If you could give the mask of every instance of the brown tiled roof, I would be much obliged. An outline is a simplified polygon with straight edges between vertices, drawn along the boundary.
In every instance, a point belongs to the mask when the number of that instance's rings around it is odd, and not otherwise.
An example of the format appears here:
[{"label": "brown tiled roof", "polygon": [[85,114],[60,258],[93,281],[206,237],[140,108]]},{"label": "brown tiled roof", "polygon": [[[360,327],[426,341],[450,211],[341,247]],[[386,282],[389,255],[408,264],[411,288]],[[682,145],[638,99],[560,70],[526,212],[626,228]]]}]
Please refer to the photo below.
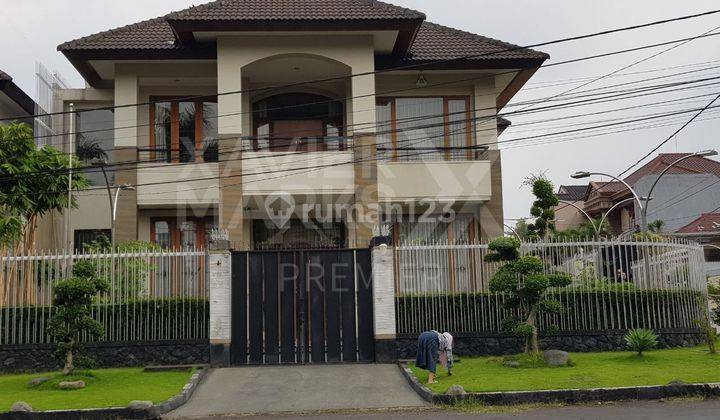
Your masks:
[{"label": "brown tiled roof", "polygon": [[407,57],[404,61],[408,62],[445,60],[463,57],[474,56],[472,60],[503,59],[545,59],[550,58],[548,54],[526,48],[522,48],[513,44],[464,31],[428,22],[423,22]]},{"label": "brown tiled roof", "polygon": [[166,16],[174,20],[321,20],[366,20],[389,19],[424,19],[426,15],[417,11],[374,0],[273,0],[269,1],[247,0],[220,0],[193,7]]},{"label": "brown tiled roof", "polygon": [[182,49],[181,45],[176,45],[176,38],[168,21],[283,21],[287,22],[313,20],[320,21],[339,20],[371,20],[424,19],[425,15],[416,11],[373,0],[219,0],[175,12],[156,18],[87,36],[58,45],[58,51],[98,49],[102,50],[169,49]]},{"label": "brown tiled roof", "polygon": [[173,32],[165,17],[161,17],[90,35],[58,45],[58,50],[62,51],[71,50],[107,50],[182,49],[182,46],[178,45]]},{"label": "brown tiled roof", "polygon": [[[188,48],[178,43],[169,22],[200,21],[280,21],[285,22],[313,20],[319,21],[390,20],[423,20],[425,15],[416,11],[373,0],[219,0],[156,18],[87,36],[58,45],[59,51],[105,50],[182,50]],[[422,22],[407,57],[396,65],[457,59],[462,57],[475,56],[469,61],[482,60],[543,60],[549,58],[547,54],[490,38],[428,22]]]},{"label": "brown tiled roof", "polygon": [[677,233],[693,234],[712,233],[720,233],[720,213],[705,213],[695,220],[677,230]]},{"label": "brown tiled roof", "polygon": [[[720,162],[703,157],[693,156],[672,167],[667,174],[712,174],[720,178]],[[680,158],[690,153],[665,153],[659,155],[644,165],[625,179],[629,184],[633,185],[645,176],[653,174],[659,174],[673,162]]]},{"label": "brown tiled roof", "polygon": [[0,71],[0,80],[12,80],[12,77],[10,76],[6,73],[1,70]]},{"label": "brown tiled roof", "polygon": [[558,190],[557,197],[561,200],[574,202],[583,200],[588,187],[587,185],[561,185]]}]

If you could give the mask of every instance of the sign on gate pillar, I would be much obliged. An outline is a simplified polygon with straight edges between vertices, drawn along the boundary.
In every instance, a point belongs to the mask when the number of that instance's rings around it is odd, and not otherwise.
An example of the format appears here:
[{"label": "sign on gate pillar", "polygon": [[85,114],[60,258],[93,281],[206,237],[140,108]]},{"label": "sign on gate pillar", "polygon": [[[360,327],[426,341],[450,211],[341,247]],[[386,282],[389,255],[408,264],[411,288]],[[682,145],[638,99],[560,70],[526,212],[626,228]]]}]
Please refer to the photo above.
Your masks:
[{"label": "sign on gate pillar", "polygon": [[214,250],[209,253],[208,261],[209,309],[210,315],[209,322],[210,362],[212,366],[228,366],[230,362],[231,324],[231,253],[226,250]]},{"label": "sign on gate pillar", "polygon": [[394,269],[393,248],[383,245],[372,248],[373,298],[375,343],[376,361],[384,363],[397,361],[396,340],[395,282]]}]

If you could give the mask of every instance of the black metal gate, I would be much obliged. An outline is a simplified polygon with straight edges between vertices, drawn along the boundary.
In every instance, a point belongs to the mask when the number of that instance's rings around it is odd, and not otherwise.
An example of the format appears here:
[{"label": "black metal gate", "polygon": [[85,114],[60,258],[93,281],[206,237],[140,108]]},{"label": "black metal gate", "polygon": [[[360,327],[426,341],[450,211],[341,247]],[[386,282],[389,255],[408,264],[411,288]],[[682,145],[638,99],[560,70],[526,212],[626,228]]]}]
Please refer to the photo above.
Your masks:
[{"label": "black metal gate", "polygon": [[374,345],[371,261],[369,250],[341,250],[257,251],[232,252],[232,329],[231,362],[235,364],[261,364],[359,362],[373,362],[375,357]]}]

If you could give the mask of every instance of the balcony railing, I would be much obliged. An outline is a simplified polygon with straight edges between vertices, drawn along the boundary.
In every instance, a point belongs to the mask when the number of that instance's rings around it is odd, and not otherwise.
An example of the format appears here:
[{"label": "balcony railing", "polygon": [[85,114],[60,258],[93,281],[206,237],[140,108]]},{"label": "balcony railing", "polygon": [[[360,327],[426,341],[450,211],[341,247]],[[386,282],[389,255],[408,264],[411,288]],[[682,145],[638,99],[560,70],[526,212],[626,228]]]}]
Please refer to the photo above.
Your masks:
[{"label": "balcony railing", "polygon": [[340,136],[325,136],[323,137],[250,137],[244,138],[245,144],[244,150],[277,152],[310,152],[333,151],[344,151],[352,148],[353,142],[352,137]]},{"label": "balcony railing", "polygon": [[218,139],[207,139],[201,148],[192,148],[144,147],[137,147],[137,160],[140,162],[155,162],[178,163],[201,162],[218,162]]}]

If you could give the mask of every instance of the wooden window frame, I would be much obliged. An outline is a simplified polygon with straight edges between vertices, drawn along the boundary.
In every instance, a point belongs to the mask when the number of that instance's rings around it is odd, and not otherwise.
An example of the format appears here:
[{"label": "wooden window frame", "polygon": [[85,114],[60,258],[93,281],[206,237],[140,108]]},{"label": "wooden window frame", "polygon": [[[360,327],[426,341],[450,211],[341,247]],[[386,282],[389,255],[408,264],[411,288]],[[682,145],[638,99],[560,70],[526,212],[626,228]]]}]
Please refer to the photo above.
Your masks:
[{"label": "wooden window frame", "polygon": [[149,115],[150,125],[149,143],[150,151],[150,159],[155,162],[156,156],[157,141],[155,132],[156,126],[156,103],[169,102],[171,107],[170,124],[171,138],[170,163],[180,163],[179,116],[179,102],[192,102],[195,106],[195,143],[194,158],[193,162],[200,163],[204,162],[203,153],[204,127],[202,123],[205,102],[217,102],[217,98],[213,96],[199,97],[192,100],[182,100],[188,97],[178,96],[152,96],[150,99]]},{"label": "wooden window frame", "polygon": [[171,244],[174,249],[180,249],[181,245],[182,233],[180,229],[182,222],[194,222],[196,227],[196,236],[197,248],[205,248],[207,218],[199,217],[194,217],[180,218],[173,216],[163,217],[159,216],[150,218],[150,242],[157,244],[156,239],[156,231],[155,224],[158,222],[167,222],[170,232]]},{"label": "wooden window frame", "polygon": [[473,160],[473,153],[471,148],[474,143],[474,136],[472,128],[472,120],[471,95],[424,95],[422,96],[380,96],[376,98],[376,106],[385,103],[390,103],[390,121],[391,131],[390,136],[393,150],[391,161],[395,162],[398,161],[397,108],[396,100],[401,99],[442,98],[443,102],[444,147],[446,147],[445,156],[445,160],[452,160],[452,154],[450,148],[450,125],[449,102],[454,100],[465,101],[466,125],[466,145],[469,149],[467,151],[466,156],[468,160]]}]

